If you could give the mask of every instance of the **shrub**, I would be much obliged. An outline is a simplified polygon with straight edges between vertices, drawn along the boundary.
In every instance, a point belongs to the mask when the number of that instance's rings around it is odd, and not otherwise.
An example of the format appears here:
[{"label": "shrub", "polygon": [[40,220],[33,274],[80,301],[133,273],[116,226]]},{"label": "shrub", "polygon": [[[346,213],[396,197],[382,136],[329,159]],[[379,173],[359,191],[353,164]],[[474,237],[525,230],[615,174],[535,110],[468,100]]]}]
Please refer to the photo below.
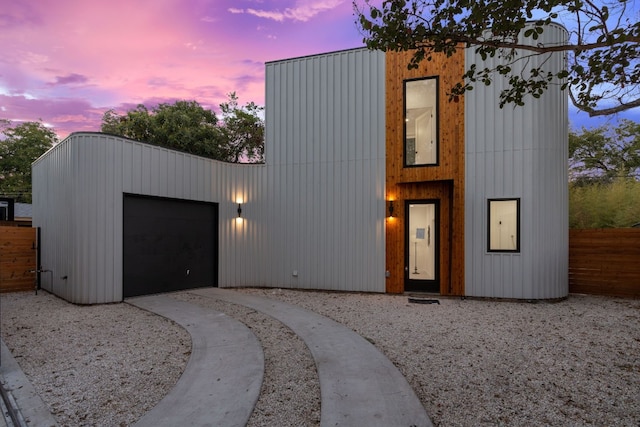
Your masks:
[{"label": "shrub", "polygon": [[640,222],[640,182],[630,178],[618,178],[609,183],[597,183],[585,185],[579,185],[575,183],[569,183],[569,228],[620,228],[629,227]]}]

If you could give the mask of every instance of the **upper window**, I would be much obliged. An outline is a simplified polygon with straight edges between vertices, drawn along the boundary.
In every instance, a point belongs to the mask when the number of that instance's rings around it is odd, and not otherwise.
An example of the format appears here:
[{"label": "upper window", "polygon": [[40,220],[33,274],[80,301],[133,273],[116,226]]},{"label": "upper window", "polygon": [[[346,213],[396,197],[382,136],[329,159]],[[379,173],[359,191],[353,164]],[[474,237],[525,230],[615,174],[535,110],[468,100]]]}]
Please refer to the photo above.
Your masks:
[{"label": "upper window", "polygon": [[520,252],[520,199],[490,199],[488,202],[488,251],[493,252]]},{"label": "upper window", "polygon": [[404,81],[404,103],[405,107],[404,122],[405,135],[404,152],[404,166],[438,165],[438,77],[431,77],[423,79]]}]

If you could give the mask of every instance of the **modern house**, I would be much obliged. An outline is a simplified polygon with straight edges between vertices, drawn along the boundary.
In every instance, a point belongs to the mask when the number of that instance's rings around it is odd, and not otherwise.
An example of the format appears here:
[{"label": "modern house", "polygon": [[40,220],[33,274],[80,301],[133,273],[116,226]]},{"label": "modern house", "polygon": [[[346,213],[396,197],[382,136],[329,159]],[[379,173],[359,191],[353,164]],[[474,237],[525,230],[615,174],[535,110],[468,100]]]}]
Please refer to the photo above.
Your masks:
[{"label": "modern house", "polygon": [[[529,99],[525,106],[499,108],[498,96],[505,83],[497,78],[492,85],[479,87],[452,103],[445,92],[458,81],[468,64],[491,65],[491,58],[484,61],[471,49],[422,63],[418,69],[407,70],[408,54],[375,52],[363,48],[266,63],[266,133],[265,164],[255,165],[228,164],[118,137],[96,133],[74,133],[33,163],[33,224],[41,229],[41,267],[54,273],[42,276],[42,287],[74,303],[89,304],[119,301],[129,296],[203,286],[237,287],[255,286],[393,293],[424,291],[445,295],[525,299],[554,299],[568,296],[568,208],[567,185],[568,117],[566,93],[554,86],[539,99]],[[521,63],[523,71],[542,60],[550,71],[562,69],[565,60],[560,52],[548,58],[531,57]],[[566,41],[566,30],[551,24],[536,42],[559,45]]]}]

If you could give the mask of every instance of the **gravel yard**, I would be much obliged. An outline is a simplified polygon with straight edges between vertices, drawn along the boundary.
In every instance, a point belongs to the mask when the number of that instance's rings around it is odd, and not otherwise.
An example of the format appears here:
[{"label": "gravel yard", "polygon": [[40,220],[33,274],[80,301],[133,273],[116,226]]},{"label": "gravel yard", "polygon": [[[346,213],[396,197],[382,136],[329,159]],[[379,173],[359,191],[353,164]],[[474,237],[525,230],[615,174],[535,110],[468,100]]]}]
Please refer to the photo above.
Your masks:
[{"label": "gravel yard", "polygon": [[[269,289],[239,289],[243,292],[282,300],[320,313],[348,326],[377,346],[404,374],[423,403],[434,424],[444,426],[511,425],[553,425],[640,426],[640,301],[577,295],[559,303],[528,303],[450,298],[439,298],[440,304],[411,304],[406,296]],[[75,306],[44,292],[0,295],[1,336],[61,425],[130,426],[165,395],[182,373],[190,354],[189,334],[173,323],[126,304]],[[246,323],[261,341],[265,354],[265,379],[259,400],[249,425],[319,425],[319,381],[309,352],[299,338],[276,320],[244,307],[200,297],[183,291],[172,297],[219,310]]]}]

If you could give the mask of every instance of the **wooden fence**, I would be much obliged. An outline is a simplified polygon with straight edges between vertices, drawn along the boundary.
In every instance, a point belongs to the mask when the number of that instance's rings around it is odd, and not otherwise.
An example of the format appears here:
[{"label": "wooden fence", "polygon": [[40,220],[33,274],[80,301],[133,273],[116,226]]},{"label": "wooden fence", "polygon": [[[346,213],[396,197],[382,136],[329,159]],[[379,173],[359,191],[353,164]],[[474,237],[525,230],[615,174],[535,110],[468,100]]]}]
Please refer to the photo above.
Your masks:
[{"label": "wooden fence", "polygon": [[[594,229],[586,230],[570,229],[569,234],[569,293],[579,293],[631,297],[640,297],[640,228],[630,228],[628,229]],[[36,275],[30,272],[36,269],[36,245],[37,237],[35,228],[7,226],[0,226],[0,292],[34,290]]]},{"label": "wooden fence", "polygon": [[3,226],[0,226],[0,292],[10,292],[31,290],[35,290],[35,284],[36,274],[29,272],[36,269],[36,229],[17,226]]},{"label": "wooden fence", "polygon": [[640,297],[640,228],[629,228],[627,229],[587,229],[583,230],[571,229],[569,233],[569,293],[579,293],[631,297]]}]

